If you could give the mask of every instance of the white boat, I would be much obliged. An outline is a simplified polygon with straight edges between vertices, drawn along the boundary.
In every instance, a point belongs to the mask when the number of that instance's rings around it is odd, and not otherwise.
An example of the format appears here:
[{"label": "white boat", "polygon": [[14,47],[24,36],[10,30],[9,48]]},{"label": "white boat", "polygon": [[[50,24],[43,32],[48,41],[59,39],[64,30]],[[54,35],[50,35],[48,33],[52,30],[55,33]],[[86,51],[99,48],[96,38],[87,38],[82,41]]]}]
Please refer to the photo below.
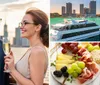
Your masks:
[{"label": "white boat", "polygon": [[100,34],[100,26],[99,26],[94,22],[90,22],[87,20],[66,20],[68,21],[64,20],[65,22],[52,25],[50,31],[50,37],[52,41],[79,41],[87,39],[95,36],[99,36]]}]

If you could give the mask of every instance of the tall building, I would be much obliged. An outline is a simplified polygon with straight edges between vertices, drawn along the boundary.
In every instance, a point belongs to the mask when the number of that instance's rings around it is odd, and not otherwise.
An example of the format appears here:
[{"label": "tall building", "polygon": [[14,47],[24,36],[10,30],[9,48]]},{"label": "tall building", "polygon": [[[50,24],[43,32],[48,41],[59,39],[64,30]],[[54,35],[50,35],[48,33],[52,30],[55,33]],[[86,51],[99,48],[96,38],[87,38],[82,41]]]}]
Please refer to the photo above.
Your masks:
[{"label": "tall building", "polygon": [[65,12],[65,6],[62,6],[62,15],[63,17],[66,13]]},{"label": "tall building", "polygon": [[21,35],[19,26],[17,29],[16,27],[15,34],[15,40],[16,46],[21,46],[21,36],[20,38]]},{"label": "tall building", "polygon": [[73,10],[73,14],[76,14],[76,10]]},{"label": "tall building", "polygon": [[80,16],[84,16],[84,4],[80,4]]},{"label": "tall building", "polygon": [[72,15],[72,17],[76,17],[76,10],[74,8]]},{"label": "tall building", "polygon": [[96,1],[92,0],[92,2],[91,0],[89,6],[90,12],[90,16],[96,16]]},{"label": "tall building", "polygon": [[7,39],[8,35],[7,24],[5,22],[4,27],[4,37],[6,37]]},{"label": "tall building", "polygon": [[66,3],[66,12],[67,16],[71,16],[72,14],[72,3],[68,2],[70,3]]},{"label": "tall building", "polygon": [[13,45],[16,45],[16,39],[17,38],[13,37]]},{"label": "tall building", "polygon": [[21,38],[23,48],[24,47],[28,47],[29,45],[29,41],[25,38]]},{"label": "tall building", "polygon": [[85,6],[84,11],[84,16],[88,17],[90,15],[89,8],[86,8]]}]

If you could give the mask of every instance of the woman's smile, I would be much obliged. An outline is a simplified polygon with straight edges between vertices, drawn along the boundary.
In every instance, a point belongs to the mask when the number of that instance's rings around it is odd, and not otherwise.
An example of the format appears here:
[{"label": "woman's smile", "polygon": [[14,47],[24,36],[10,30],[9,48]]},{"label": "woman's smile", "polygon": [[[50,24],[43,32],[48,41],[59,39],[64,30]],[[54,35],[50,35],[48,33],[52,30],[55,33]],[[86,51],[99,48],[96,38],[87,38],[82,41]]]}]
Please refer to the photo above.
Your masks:
[{"label": "woman's smile", "polygon": [[26,32],[27,30],[23,28],[22,27],[21,32],[22,34]]}]

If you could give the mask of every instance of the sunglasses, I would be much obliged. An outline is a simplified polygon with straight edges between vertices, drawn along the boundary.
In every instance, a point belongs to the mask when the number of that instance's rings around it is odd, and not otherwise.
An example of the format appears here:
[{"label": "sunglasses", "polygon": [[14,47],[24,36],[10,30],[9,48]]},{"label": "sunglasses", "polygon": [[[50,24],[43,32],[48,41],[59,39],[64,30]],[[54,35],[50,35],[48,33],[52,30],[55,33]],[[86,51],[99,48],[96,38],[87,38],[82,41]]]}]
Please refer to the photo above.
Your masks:
[{"label": "sunglasses", "polygon": [[29,22],[23,21],[25,22],[20,22],[19,25],[20,27],[24,26],[28,24],[35,24],[31,22]]}]

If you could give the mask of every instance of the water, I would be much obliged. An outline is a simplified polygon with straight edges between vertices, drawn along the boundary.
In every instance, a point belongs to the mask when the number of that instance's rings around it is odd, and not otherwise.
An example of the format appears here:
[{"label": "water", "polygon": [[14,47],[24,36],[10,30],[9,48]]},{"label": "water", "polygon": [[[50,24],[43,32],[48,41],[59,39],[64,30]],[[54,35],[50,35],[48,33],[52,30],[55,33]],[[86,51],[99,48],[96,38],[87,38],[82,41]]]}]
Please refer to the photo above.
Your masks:
[{"label": "water", "polygon": [[[66,18],[58,17],[56,18],[50,18],[50,23],[51,25],[54,24],[60,23],[64,22],[64,18],[65,19],[69,20],[67,19],[75,20],[79,20],[84,18]],[[86,20],[95,22],[97,25],[100,25],[100,17],[98,17],[92,18],[88,17],[84,19],[86,19]],[[93,37],[83,40],[80,41],[100,41],[100,35],[98,36]]]},{"label": "water", "polygon": [[[54,24],[63,22],[64,19],[68,19],[79,20],[84,18],[64,18],[58,17],[56,18],[50,18],[50,21],[51,25]],[[97,25],[100,25],[100,17],[95,17],[97,18],[85,18],[86,20],[95,22]]]}]

